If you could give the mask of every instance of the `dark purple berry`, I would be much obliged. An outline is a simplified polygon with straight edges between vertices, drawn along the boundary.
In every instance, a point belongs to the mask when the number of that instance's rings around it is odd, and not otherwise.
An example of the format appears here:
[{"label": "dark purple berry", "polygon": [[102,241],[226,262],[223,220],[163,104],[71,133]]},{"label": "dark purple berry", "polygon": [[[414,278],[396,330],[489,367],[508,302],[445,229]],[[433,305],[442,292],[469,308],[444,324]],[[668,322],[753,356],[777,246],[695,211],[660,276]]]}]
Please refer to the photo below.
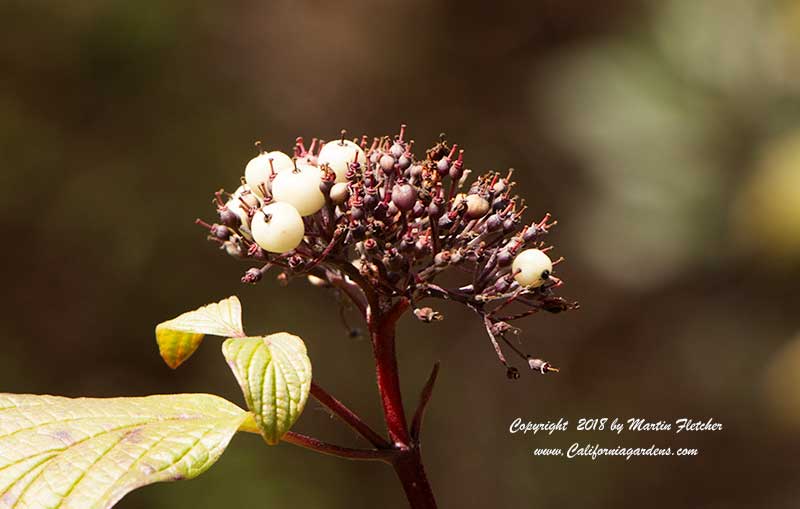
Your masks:
[{"label": "dark purple berry", "polygon": [[485,224],[487,231],[492,232],[497,231],[503,227],[503,222],[501,218],[497,214],[493,214],[487,219]]},{"label": "dark purple berry", "polygon": [[219,210],[220,221],[225,225],[232,228],[237,228],[240,224],[240,220],[237,214],[232,211],[226,207],[224,207]]},{"label": "dark purple berry", "polygon": [[230,236],[230,230],[224,225],[218,224],[214,224],[210,231],[213,236],[221,240],[227,240]]}]

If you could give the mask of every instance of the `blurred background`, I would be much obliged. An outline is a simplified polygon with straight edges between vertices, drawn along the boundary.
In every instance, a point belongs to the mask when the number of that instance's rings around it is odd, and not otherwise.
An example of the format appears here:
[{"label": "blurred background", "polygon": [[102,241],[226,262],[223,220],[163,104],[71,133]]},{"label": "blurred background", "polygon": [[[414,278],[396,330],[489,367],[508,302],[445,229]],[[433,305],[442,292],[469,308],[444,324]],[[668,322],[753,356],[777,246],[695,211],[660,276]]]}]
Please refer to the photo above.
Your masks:
[{"label": "blurred background", "polygon": [[[318,382],[381,426],[369,341],[347,337],[333,296],[297,280],[283,289],[272,278],[250,288],[239,284],[242,267],[205,241],[195,217],[213,218],[212,191],[235,187],[258,138],[270,148],[289,150],[296,136],[332,138],[344,126],[354,135],[393,134],[404,121],[421,150],[442,131],[466,149],[466,166],[479,171],[514,167],[534,216],[551,211],[560,222],[549,239],[566,259],[557,272],[567,282],[561,293],[582,302],[580,311],[523,320],[525,349],[561,367],[560,375],[507,380],[478,319],[456,306],[441,306],[446,321],[428,325],[405,319],[398,344],[407,406],[412,406],[434,360],[443,362],[423,439],[428,472],[442,507],[795,508],[800,494],[800,297],[800,3],[793,1],[713,0],[470,2],[133,2],[112,0],[72,2],[1,0],[0,5],[0,145],[3,246],[0,391],[106,396],[209,391],[242,403],[242,397],[219,352],[219,341],[211,337],[185,366],[173,373],[159,359],[153,333],[155,323],[235,293],[242,297],[249,332],[288,330],[306,338]],[[321,508],[404,508],[403,495],[390,468],[321,456],[287,445],[267,449],[251,435],[237,437],[216,467],[192,482],[154,485],[127,496],[118,507],[185,508],[249,505]],[[723,432],[700,433],[509,435],[508,424],[518,416],[526,420],[590,417],[713,418],[726,426]],[[534,447],[567,447],[574,441],[603,445],[697,447],[696,458],[560,459],[532,457]],[[311,401],[296,429],[345,445],[359,445],[352,433]]]}]

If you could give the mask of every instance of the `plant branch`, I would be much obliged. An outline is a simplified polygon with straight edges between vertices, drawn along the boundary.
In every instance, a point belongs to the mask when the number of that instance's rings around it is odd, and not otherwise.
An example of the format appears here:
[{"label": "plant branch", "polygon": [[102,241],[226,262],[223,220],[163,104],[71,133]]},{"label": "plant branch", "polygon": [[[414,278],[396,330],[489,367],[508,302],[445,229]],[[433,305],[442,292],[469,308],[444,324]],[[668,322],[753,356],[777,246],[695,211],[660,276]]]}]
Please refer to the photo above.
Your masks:
[{"label": "plant branch", "polygon": [[430,400],[437,377],[440,365],[439,362],[436,362],[421,393],[420,399],[412,421],[411,430],[412,439],[418,443],[420,436],[422,423],[427,405]]},{"label": "plant branch", "polygon": [[387,463],[392,463],[393,458],[397,455],[396,451],[391,449],[381,450],[356,449],[343,447],[327,443],[312,437],[289,431],[281,439],[282,441],[324,454],[351,460],[364,460],[381,461]]},{"label": "plant branch", "polygon": [[371,315],[368,321],[375,359],[377,382],[381,397],[385,420],[390,438],[397,447],[406,448],[410,443],[410,437],[402,400],[396,355],[395,340],[396,321],[409,306],[409,299],[401,298],[385,313],[378,312]]},{"label": "plant branch", "polygon": [[311,395],[322,404],[374,446],[379,449],[387,449],[391,448],[391,444],[377,433],[356,414],[341,402],[326,391],[321,387],[312,381],[310,391]]},{"label": "plant branch", "polygon": [[[309,436],[290,431],[281,436],[282,441],[324,454],[330,455],[352,460],[369,460],[382,461],[388,463],[392,463],[393,459],[397,456],[398,452],[392,449],[356,449],[343,447],[328,443]],[[262,434],[251,413],[247,418],[239,427],[239,431],[260,435]]]}]

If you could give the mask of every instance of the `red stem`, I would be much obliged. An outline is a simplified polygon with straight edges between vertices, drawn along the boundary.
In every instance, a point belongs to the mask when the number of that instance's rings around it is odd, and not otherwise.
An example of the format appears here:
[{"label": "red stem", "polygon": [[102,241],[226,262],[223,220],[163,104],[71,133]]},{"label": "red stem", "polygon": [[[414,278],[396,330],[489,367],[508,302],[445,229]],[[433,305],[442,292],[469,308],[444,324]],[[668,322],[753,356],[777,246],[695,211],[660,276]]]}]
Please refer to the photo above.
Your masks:
[{"label": "red stem", "polygon": [[386,312],[375,310],[367,316],[373,347],[376,366],[377,382],[381,397],[387,429],[398,453],[392,460],[392,464],[405,492],[408,501],[412,509],[436,509],[437,505],[423,466],[419,446],[410,434],[403,406],[396,355],[395,340],[396,323],[409,306],[409,302],[405,297],[398,301]]},{"label": "red stem", "polygon": [[378,434],[356,414],[340,401],[312,381],[310,390],[311,394],[314,398],[340,418],[374,446],[379,449],[387,449],[392,446],[382,437]]},{"label": "red stem", "polygon": [[380,393],[387,427],[391,441],[398,447],[408,447],[411,442],[403,406],[396,355],[395,340],[395,330],[397,320],[407,308],[409,304],[408,300],[404,298],[398,301],[385,315],[374,309],[368,323],[371,335],[376,367],[377,382]]},{"label": "red stem", "polygon": [[286,432],[281,439],[282,441],[324,454],[352,460],[365,460],[380,461],[391,463],[394,457],[397,453],[393,450],[372,450],[348,448],[330,444],[309,436],[294,432]]}]

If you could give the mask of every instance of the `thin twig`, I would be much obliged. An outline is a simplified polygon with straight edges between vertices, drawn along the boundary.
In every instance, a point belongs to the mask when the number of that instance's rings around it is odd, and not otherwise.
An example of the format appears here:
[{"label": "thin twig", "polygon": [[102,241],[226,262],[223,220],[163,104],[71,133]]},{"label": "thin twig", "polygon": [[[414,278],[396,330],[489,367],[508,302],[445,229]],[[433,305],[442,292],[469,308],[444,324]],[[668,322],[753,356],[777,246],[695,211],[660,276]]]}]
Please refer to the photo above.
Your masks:
[{"label": "thin twig", "polygon": [[420,400],[413,418],[411,428],[411,433],[412,437],[415,441],[419,441],[423,419],[427,405],[430,400],[438,374],[440,363],[436,362],[421,393]]},{"label": "thin twig", "polygon": [[311,382],[310,394],[319,402],[330,410],[374,446],[380,449],[387,449],[391,447],[390,443],[376,432],[367,424],[354,412],[314,382]]},{"label": "thin twig", "polygon": [[364,460],[381,461],[387,463],[391,463],[397,452],[391,449],[379,450],[357,449],[343,447],[335,445],[301,434],[293,432],[288,432],[282,436],[282,441],[324,454],[352,460]]}]

